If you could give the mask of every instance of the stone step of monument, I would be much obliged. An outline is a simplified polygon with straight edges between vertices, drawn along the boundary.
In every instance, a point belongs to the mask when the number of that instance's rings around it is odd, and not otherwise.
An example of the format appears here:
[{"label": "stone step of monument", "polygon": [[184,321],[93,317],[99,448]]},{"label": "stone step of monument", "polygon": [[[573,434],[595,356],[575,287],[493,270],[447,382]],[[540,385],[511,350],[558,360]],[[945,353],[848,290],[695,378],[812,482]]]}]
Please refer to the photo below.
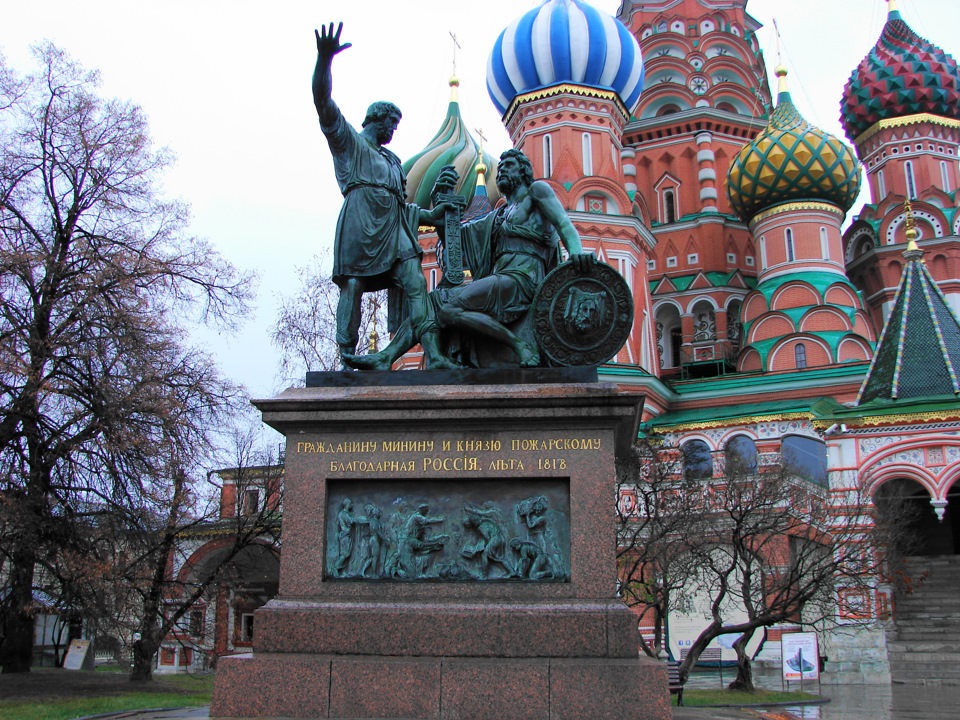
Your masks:
[{"label": "stone step of monument", "polygon": [[913,663],[934,662],[954,662],[955,669],[960,670],[960,665],[955,662],[960,659],[960,647],[953,643],[935,643],[931,642],[915,643],[905,643],[901,641],[893,641],[888,644],[888,653],[891,660]]},{"label": "stone step of monument", "polygon": [[960,651],[960,635],[954,634],[948,635],[933,633],[898,633],[896,641],[911,645],[934,643],[940,643],[944,645],[955,646]]},{"label": "stone step of monument", "polygon": [[960,556],[912,557],[905,564],[906,573],[913,581],[910,593],[899,591],[895,598],[895,640],[889,640],[887,646],[892,681],[898,682],[960,685]]},{"label": "stone step of monument", "polygon": [[916,613],[898,623],[898,627],[918,627],[935,626],[946,627],[955,626],[960,627],[960,616],[949,611],[945,610],[941,612],[933,612],[925,611]]},{"label": "stone step of monument", "polygon": [[897,637],[903,639],[904,633],[918,636],[925,635],[931,635],[939,637],[952,637],[960,635],[960,625],[955,621],[951,622],[941,621],[926,621],[916,622],[904,623],[897,626]]},{"label": "stone step of monument", "polygon": [[954,684],[960,683],[960,668],[948,664],[957,660],[945,656],[942,661],[917,662],[891,662],[891,675],[894,681],[917,681],[937,679],[941,682],[950,682]]},{"label": "stone step of monument", "polygon": [[923,584],[909,594],[897,594],[897,602],[916,602],[927,598],[948,599],[955,597],[953,582],[940,585],[929,585]]}]

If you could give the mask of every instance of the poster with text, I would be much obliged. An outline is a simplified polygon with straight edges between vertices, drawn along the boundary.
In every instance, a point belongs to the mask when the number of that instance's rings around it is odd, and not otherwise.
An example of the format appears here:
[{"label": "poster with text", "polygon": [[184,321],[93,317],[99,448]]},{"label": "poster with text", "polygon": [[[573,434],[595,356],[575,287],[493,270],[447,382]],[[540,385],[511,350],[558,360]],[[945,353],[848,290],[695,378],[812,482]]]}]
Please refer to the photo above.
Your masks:
[{"label": "poster with text", "polygon": [[813,632],[784,633],[781,639],[782,665],[783,679],[788,682],[794,681],[815,680],[819,678],[819,656],[817,635]]}]

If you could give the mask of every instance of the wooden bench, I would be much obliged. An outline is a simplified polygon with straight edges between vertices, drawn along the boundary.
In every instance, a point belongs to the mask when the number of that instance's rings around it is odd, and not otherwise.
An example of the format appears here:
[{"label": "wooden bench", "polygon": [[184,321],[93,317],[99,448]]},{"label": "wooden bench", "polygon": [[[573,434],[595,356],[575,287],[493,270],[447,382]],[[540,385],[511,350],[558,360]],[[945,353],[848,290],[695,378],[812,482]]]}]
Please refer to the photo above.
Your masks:
[{"label": "wooden bench", "polygon": [[[715,663],[719,673],[720,685],[723,686],[722,656],[722,652],[721,648],[706,648],[701,653],[697,660],[696,666],[704,666],[708,663]],[[681,662],[686,659],[689,651],[685,648],[680,651],[680,658]]]},{"label": "wooden bench", "polygon": [[667,661],[669,691],[671,695],[676,694],[678,697],[677,705],[683,706],[683,683],[680,678],[679,667],[681,662],[673,661]]}]

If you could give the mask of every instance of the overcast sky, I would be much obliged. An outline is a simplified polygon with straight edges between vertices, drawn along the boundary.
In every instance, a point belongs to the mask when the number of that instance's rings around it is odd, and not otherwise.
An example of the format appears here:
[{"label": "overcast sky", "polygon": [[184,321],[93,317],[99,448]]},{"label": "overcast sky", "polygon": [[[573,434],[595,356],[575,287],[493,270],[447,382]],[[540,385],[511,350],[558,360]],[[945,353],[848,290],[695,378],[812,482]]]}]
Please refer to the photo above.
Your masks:
[{"label": "overcast sky", "polygon": [[[277,390],[277,359],[267,334],[276,314],[276,294],[291,291],[295,267],[330,245],[340,202],[329,154],[318,127],[309,89],[316,53],[313,29],[331,21],[344,21],[343,40],[354,44],[334,62],[334,97],[349,120],[358,127],[370,102],[381,98],[396,103],[405,115],[390,147],[404,160],[422,149],[441,125],[450,95],[447,82],[453,70],[453,31],[459,40],[456,62],[462,114],[471,129],[482,128],[494,156],[509,146],[509,139],[485,90],[486,59],[499,32],[517,16],[538,5],[540,0],[491,0],[469,4],[460,0],[370,0],[266,3],[241,0],[46,0],[7,3],[0,26],[0,48],[12,66],[30,68],[29,45],[48,37],[90,69],[101,70],[103,94],[130,99],[146,109],[155,141],[172,149],[179,161],[166,178],[167,192],[193,204],[193,233],[210,238],[233,264],[261,273],[256,313],[242,334],[212,340],[226,374],[244,383],[254,397],[272,396]],[[750,0],[746,10],[764,25],[759,34],[774,88],[778,53],[773,18],[782,36],[780,47],[794,101],[807,120],[842,137],[838,119],[842,89],[852,70],[875,43],[886,17],[887,3],[880,0]],[[954,39],[960,24],[960,0],[899,0],[899,9],[912,28],[958,58],[960,50]],[[595,7],[615,15],[620,0],[590,0]]]}]

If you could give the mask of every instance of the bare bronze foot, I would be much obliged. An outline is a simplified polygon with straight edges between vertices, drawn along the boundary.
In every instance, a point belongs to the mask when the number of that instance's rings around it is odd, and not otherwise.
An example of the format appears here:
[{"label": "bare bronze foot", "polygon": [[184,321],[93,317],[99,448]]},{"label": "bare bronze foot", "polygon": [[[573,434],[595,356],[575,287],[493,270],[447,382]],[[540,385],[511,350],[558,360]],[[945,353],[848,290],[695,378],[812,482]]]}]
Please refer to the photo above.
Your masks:
[{"label": "bare bronze foot", "polygon": [[521,341],[516,351],[520,361],[520,367],[538,367],[540,364],[540,358],[538,350],[536,347]]},{"label": "bare bronze foot", "polygon": [[354,369],[367,371],[378,370],[390,370],[392,365],[390,358],[380,353],[365,355],[355,355],[347,353],[341,353],[341,359],[344,365]]},{"label": "bare bronze foot", "polygon": [[462,366],[444,356],[440,355],[438,356],[426,357],[426,368],[433,370],[451,370],[462,369]]}]

